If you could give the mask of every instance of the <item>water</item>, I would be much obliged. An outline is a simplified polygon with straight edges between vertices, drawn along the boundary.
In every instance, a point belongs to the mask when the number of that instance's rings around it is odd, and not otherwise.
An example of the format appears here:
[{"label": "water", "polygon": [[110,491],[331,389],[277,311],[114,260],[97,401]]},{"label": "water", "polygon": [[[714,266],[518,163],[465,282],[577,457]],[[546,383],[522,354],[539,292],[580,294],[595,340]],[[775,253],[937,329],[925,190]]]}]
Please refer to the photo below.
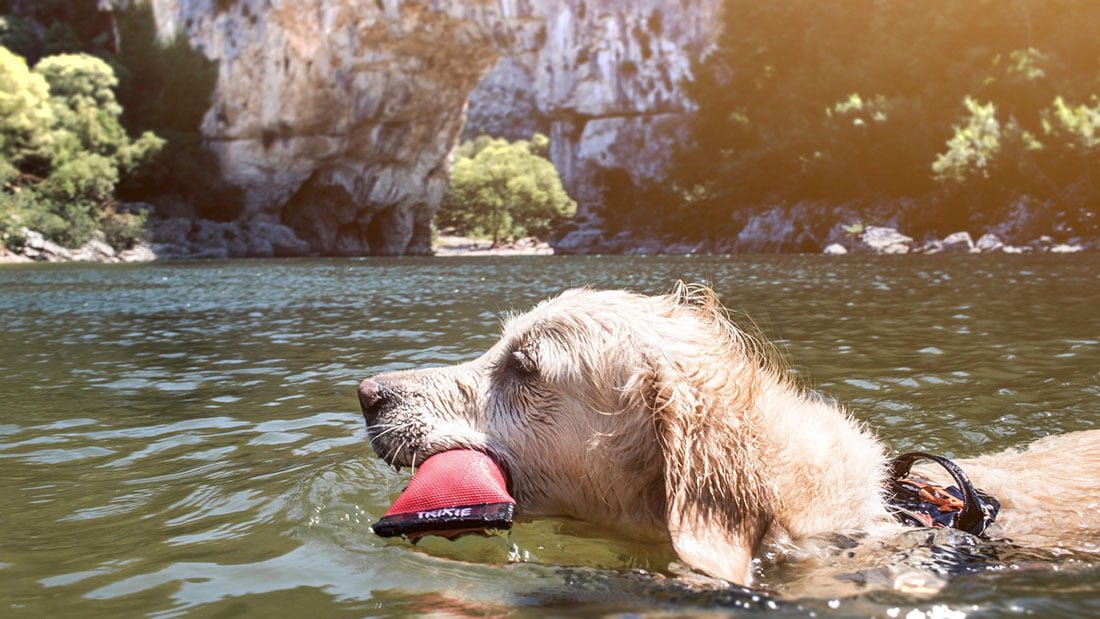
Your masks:
[{"label": "water", "polygon": [[772,566],[764,580],[772,602],[735,592],[699,589],[678,578],[667,549],[634,545],[579,523],[549,520],[518,524],[511,537],[428,540],[417,546],[373,537],[367,525],[382,514],[408,478],[384,466],[368,449],[353,387],[366,374],[470,359],[494,341],[502,311],[524,308],[569,286],[625,287],[648,292],[665,291],[678,279],[711,281],[728,305],[746,312],[779,346],[802,380],[846,403],[898,450],[922,449],[959,457],[1019,445],[1047,434],[1100,427],[1100,256],[868,257],[777,256],[719,257],[302,260],[183,263],[134,266],[44,265],[0,268],[0,523],[0,615],[275,615],[536,614],[550,610],[557,614],[755,609],[781,615],[955,616],[1031,613],[1072,616],[1100,614],[1100,554],[1003,555],[997,563],[949,579],[945,588],[927,598],[868,587],[831,596],[811,587],[799,566]]}]

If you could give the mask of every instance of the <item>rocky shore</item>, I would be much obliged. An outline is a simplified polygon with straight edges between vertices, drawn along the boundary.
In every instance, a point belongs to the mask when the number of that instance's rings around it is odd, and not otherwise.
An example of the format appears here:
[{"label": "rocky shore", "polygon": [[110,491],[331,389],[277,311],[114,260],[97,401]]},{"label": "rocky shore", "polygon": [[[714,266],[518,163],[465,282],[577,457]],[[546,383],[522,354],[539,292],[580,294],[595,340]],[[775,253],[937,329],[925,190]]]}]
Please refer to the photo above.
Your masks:
[{"label": "rocky shore", "polygon": [[20,232],[23,242],[14,250],[0,246],[0,263],[59,262],[83,262],[116,263],[146,262],[156,259],[156,255],[149,245],[142,243],[136,244],[132,247],[119,250],[107,243],[103,233],[98,233],[81,247],[73,249],[67,248],[45,239],[41,233],[24,228]]},{"label": "rocky shore", "polygon": [[[298,238],[290,228],[276,223],[257,223],[219,222],[173,218],[153,221],[150,227],[151,240],[122,249],[112,247],[101,232],[78,249],[69,249],[45,239],[41,233],[27,229],[21,230],[22,243],[13,250],[0,247],[0,263],[65,262],[126,263],[176,259],[216,259],[254,257],[296,257],[313,255],[308,244]],[[546,243],[533,238],[527,238],[494,246],[491,241],[452,235],[440,235],[432,247],[435,256],[491,256],[550,255],[555,251]]]},{"label": "rocky shore", "polygon": [[[700,254],[777,253],[822,253],[830,255],[861,254],[958,254],[999,253],[1014,254],[1100,252],[1100,239],[1087,240],[1075,237],[1061,242],[1046,234],[1022,243],[1015,244],[1007,242],[995,233],[989,232],[975,240],[969,232],[961,231],[949,234],[942,238],[930,238],[919,242],[893,228],[869,226],[858,231],[838,235],[821,249],[776,247],[748,249],[737,237],[724,238],[713,241],[693,241],[682,239],[637,236],[622,232],[608,238],[598,231],[587,231],[555,246],[556,253],[568,255],[677,255]],[[778,240],[768,240],[765,244],[782,245]]]},{"label": "rocky shore", "polygon": [[[976,231],[961,230],[944,235],[905,235],[904,214],[876,218],[883,225],[864,225],[854,213],[834,208],[830,213],[834,223],[823,223],[821,206],[798,205],[767,210],[749,218],[738,234],[705,241],[622,232],[611,234],[594,227],[574,229],[547,244],[531,238],[495,246],[489,241],[444,234],[436,238],[428,255],[447,256],[578,255],[613,254],[617,255],[775,253],[874,254],[957,254],[996,253],[1019,254],[1100,252],[1100,237],[1075,234],[1073,228],[1059,223],[1058,217],[1040,217],[1023,205],[1009,211],[1010,216],[995,225],[975,226]],[[79,248],[64,248],[45,239],[41,233],[25,229],[20,233],[24,241],[14,250],[0,249],[0,263],[25,262],[86,262],[121,263],[168,259],[217,259],[251,257],[292,257],[318,255],[292,228],[273,220],[223,222],[177,217],[154,219],[149,224],[149,241],[126,248],[111,247],[101,233]]]},{"label": "rocky shore", "polygon": [[[746,220],[738,233],[709,240],[698,240],[669,236],[652,236],[624,230],[611,235],[592,224],[569,231],[550,242],[556,253],[580,255],[613,254],[633,255],[668,254],[806,253],[845,254],[939,254],[1004,253],[1012,254],[1100,252],[1100,236],[1080,234],[1064,213],[1042,211],[1024,199],[1007,209],[998,223],[979,223],[942,235],[906,235],[906,221],[922,220],[912,214],[922,206],[916,202],[884,203],[869,213],[852,208],[808,203],[764,209]],[[874,225],[862,223],[867,219],[881,223]]]}]

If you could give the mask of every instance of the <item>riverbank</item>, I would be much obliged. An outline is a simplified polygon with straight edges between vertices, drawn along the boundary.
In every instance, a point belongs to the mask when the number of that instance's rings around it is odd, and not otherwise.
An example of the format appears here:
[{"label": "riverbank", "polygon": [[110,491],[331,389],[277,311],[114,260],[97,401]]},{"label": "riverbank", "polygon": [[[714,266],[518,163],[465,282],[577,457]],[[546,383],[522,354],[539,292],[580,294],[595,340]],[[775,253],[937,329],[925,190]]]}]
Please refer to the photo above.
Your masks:
[{"label": "riverbank", "polygon": [[0,264],[44,262],[83,262],[106,263],[126,263],[147,262],[157,259],[157,255],[149,245],[139,242],[128,248],[117,249],[108,244],[102,232],[97,232],[94,237],[79,248],[67,248],[46,239],[40,232],[24,229],[20,231],[22,242],[15,250],[0,245]]},{"label": "riverbank", "polygon": [[954,232],[943,237],[927,237],[920,242],[892,227],[868,226],[849,226],[830,236],[823,246],[805,239],[786,239],[782,237],[763,237],[747,242],[741,237],[727,237],[711,240],[696,241],[680,238],[642,236],[624,232],[609,236],[598,230],[588,230],[572,233],[555,246],[555,253],[566,255],[696,255],[763,254],[794,254],[821,253],[830,255],[861,254],[966,254],[989,253],[1023,254],[1100,252],[1100,239],[1073,237],[1061,241],[1047,233],[1023,242],[1013,243],[992,232],[987,232],[976,239],[967,231]]},{"label": "riverbank", "polygon": [[556,253],[575,255],[618,254],[630,255],[695,254],[823,253],[829,254],[864,253],[873,254],[1008,253],[1012,254],[1100,252],[1100,235],[1089,211],[1085,216],[1044,203],[1038,203],[1024,197],[1002,209],[998,217],[971,221],[956,227],[931,231],[925,203],[917,200],[884,200],[866,205],[805,202],[756,209],[725,234],[717,233],[705,239],[635,230],[606,231],[598,221],[589,221],[550,241]]},{"label": "riverbank", "polygon": [[[298,242],[290,230],[280,225],[276,230],[263,230],[268,234],[225,234],[235,230],[237,224],[223,224],[212,222],[199,222],[194,226],[198,231],[191,240],[184,241],[188,235],[177,232],[172,236],[173,242],[166,242],[163,234],[156,234],[168,227],[162,223],[154,226],[154,243],[136,243],[132,248],[116,249],[107,244],[102,235],[98,235],[80,248],[72,249],[63,247],[46,239],[39,232],[24,229],[22,233],[23,243],[14,250],[0,246],[0,264],[47,262],[131,263],[158,260],[254,257],[282,257],[309,256],[308,248]],[[533,238],[527,238],[496,246],[488,240],[452,235],[440,235],[432,245],[433,255],[441,257],[551,255],[556,252],[546,243]]]},{"label": "riverbank", "polygon": [[491,241],[467,237],[451,235],[440,235],[435,241],[432,246],[435,256],[443,257],[460,256],[504,256],[527,255],[550,255],[556,253],[549,245],[534,238],[521,239],[514,242],[495,246]]},{"label": "riverbank", "polygon": [[[1100,252],[1100,237],[1076,235],[1060,225],[1043,225],[1025,211],[996,225],[976,227],[980,235],[963,229],[943,235],[907,235],[903,224],[888,221],[887,225],[866,225],[851,217],[838,216],[830,226],[811,216],[809,210],[773,209],[750,218],[738,234],[705,240],[649,235],[623,231],[612,234],[593,227],[573,230],[550,243],[528,238],[496,246],[489,240],[446,234],[437,236],[431,248],[432,255],[443,257],[541,255],[643,255],[821,253],[833,255],[856,254],[960,254],[991,253],[1024,254]],[[14,249],[0,248],[0,263],[57,262],[127,263],[179,259],[219,259],[249,257],[302,257],[312,255],[307,244],[288,227],[276,222],[222,222],[174,218],[151,221],[148,240],[123,249],[109,246],[101,232],[78,249],[61,247],[34,230],[22,230],[22,244]]]}]

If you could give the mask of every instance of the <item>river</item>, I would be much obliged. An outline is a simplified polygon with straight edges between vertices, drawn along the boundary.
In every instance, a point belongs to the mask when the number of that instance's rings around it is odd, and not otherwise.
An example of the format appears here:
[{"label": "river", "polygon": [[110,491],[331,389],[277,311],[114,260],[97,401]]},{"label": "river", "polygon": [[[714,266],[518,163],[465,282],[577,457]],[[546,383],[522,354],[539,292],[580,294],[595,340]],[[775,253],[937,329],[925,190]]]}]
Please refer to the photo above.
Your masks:
[{"label": "river", "polygon": [[[571,521],[520,522],[509,536],[409,543],[375,537],[367,527],[385,511],[409,477],[387,467],[370,452],[355,395],[356,381],[371,373],[469,360],[494,341],[503,311],[522,309],[569,286],[624,287],[646,292],[667,291],[677,279],[711,282],[728,306],[749,316],[778,346],[801,381],[841,401],[899,451],[921,449],[958,457],[1015,446],[1052,433],[1100,427],[1100,256],[790,256],[568,257],[252,260],[121,265],[21,265],[0,268],[0,497],[0,614],[34,616],[383,616],[428,613],[459,615],[725,610],[768,604],[745,596],[696,589],[676,578],[667,549],[640,546]],[[988,616],[1008,613],[1073,616],[1100,615],[1099,550],[1002,558],[947,579],[943,588],[930,596],[885,592],[869,585],[832,596],[807,587],[797,566],[771,566],[763,582],[779,615]]]}]

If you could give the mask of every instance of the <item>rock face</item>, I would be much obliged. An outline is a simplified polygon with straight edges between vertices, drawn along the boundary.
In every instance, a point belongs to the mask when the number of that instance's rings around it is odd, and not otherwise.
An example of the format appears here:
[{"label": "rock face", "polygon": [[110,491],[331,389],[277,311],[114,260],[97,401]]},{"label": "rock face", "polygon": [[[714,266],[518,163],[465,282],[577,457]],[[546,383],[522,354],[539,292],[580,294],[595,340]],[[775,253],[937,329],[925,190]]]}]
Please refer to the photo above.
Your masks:
[{"label": "rock face", "polygon": [[196,49],[219,65],[213,104],[201,128],[227,179],[245,191],[245,219],[275,220],[287,225],[317,253],[338,255],[428,253],[431,217],[447,186],[450,154],[463,129],[469,99],[476,128],[524,137],[534,130],[548,130],[552,139],[551,154],[568,190],[585,210],[603,200],[603,188],[614,182],[633,181],[659,173],[687,105],[677,86],[714,34],[720,0],[639,0],[628,4],[605,0],[513,0],[462,2],[451,0],[151,0],[159,29],[164,35],[183,31]]},{"label": "rock face", "polygon": [[718,34],[720,0],[638,0],[627,3],[615,0],[546,0],[519,9],[525,18],[541,25],[533,38],[519,37],[470,96],[468,136],[485,132],[520,139],[538,131],[551,135],[552,157],[567,190],[578,201],[581,217],[592,216],[592,207],[603,203],[603,194],[613,183],[637,182],[661,174],[690,105],[678,84],[690,76],[691,60],[700,56]]}]

